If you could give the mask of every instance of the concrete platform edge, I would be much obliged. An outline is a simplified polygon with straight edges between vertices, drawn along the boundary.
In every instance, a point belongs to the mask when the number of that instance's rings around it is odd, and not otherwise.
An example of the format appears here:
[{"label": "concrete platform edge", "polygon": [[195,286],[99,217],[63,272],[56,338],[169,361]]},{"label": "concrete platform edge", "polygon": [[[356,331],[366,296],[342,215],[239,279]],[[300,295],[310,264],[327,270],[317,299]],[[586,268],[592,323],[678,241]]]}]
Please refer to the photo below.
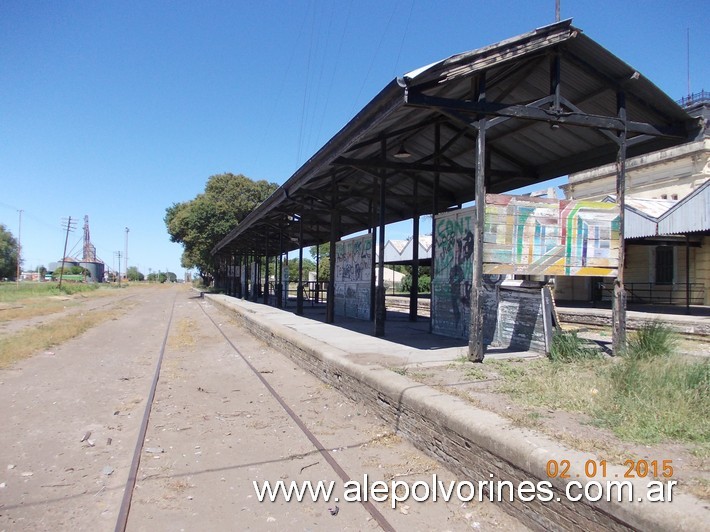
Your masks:
[{"label": "concrete platform edge", "polygon": [[[574,480],[586,482],[584,467],[587,460],[597,460],[594,455],[572,450],[539,433],[514,426],[510,421],[445,392],[417,382],[377,365],[360,365],[348,359],[349,353],[304,335],[278,322],[282,314],[291,321],[304,319],[284,311],[222,295],[205,294],[206,298],[229,311],[255,335],[290,357],[302,367],[355,401],[365,404],[395,430],[419,448],[457,473],[461,480],[469,480],[477,486],[479,481],[511,481],[515,487],[523,481],[551,481],[555,499],[550,502],[533,501],[523,502],[516,496],[514,502],[500,502],[505,510],[532,528],[542,530],[590,530],[602,528],[609,530],[701,530],[710,520],[708,506],[690,495],[674,493],[673,503],[604,502],[592,503],[567,501],[564,496],[566,484]],[[550,459],[571,461],[570,480],[546,478],[546,464]],[[609,467],[607,477],[596,479],[603,483],[607,480],[631,480],[634,485],[634,498],[645,492],[646,479],[623,479],[624,467]]]}]

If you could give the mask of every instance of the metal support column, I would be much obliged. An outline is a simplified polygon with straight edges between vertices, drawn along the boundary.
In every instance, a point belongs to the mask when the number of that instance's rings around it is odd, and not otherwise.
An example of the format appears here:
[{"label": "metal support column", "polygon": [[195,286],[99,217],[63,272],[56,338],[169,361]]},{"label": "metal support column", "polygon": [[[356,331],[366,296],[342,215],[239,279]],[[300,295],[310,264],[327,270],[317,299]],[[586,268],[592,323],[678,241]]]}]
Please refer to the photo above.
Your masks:
[{"label": "metal support column", "polygon": [[[619,231],[618,273],[614,283],[614,290],[612,304],[612,347],[614,355],[621,355],[626,347],[626,294],[624,284],[625,246],[625,184],[627,137],[625,128],[618,136],[618,148],[616,186],[617,204],[620,210]],[[617,106],[618,116],[626,126],[627,121],[625,97],[624,92],[617,92]]]}]

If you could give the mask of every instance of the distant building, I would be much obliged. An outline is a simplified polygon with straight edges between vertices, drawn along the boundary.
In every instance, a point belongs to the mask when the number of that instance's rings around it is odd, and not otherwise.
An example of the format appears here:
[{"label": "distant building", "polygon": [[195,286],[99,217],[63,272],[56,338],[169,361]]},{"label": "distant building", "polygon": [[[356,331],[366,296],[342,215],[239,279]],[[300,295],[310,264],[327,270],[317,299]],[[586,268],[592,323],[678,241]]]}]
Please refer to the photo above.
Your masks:
[{"label": "distant building", "polygon": [[[705,129],[696,139],[683,145],[628,159],[626,167],[626,198],[625,221],[626,255],[624,278],[629,303],[684,304],[710,305],[710,129],[710,92],[703,91],[680,101],[690,115],[705,120]],[[616,167],[612,164],[569,175],[569,183],[561,186],[567,199],[581,199],[615,201]],[[574,277],[556,277],[556,300],[588,301],[609,299],[613,279]]]}]

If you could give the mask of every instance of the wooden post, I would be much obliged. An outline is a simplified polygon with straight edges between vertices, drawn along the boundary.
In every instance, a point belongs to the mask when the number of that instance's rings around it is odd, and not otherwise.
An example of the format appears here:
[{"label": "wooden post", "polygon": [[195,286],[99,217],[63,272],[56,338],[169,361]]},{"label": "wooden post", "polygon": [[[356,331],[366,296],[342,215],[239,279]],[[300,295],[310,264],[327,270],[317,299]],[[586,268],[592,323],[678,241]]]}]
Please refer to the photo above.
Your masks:
[{"label": "wooden post", "polygon": [[[320,250],[320,246],[318,243],[316,246],[316,274],[315,291],[315,295],[314,300],[317,305],[320,301],[320,284],[319,280]],[[319,226],[316,222],[316,234],[318,234]],[[320,240],[317,241],[320,242]]]},{"label": "wooden post", "polygon": [[264,284],[263,303],[268,306],[269,302],[269,283],[270,267],[269,260],[270,262],[269,251],[269,243],[268,232],[265,241],[265,267]]},{"label": "wooden post", "polygon": [[[438,196],[440,176],[439,172],[435,172],[434,177],[432,197],[432,233],[431,256],[430,276],[431,280],[430,299],[430,309],[429,332],[432,333],[435,314],[435,305],[434,307],[435,295],[434,293],[435,289],[434,282],[436,275],[436,217],[438,213]],[[440,123],[435,124],[435,134],[434,145],[435,155],[434,157],[435,165],[437,169],[440,161]]]},{"label": "wooden post", "polygon": [[[614,355],[621,355],[626,347],[626,295],[624,285],[625,245],[625,228],[624,224],[625,214],[625,181],[626,159],[626,130],[619,132],[618,146],[616,186],[617,204],[620,210],[619,231],[618,273],[614,283],[614,289],[612,305],[612,347]],[[618,117],[626,124],[626,111],[625,96],[624,92],[617,92],[617,105]]]},{"label": "wooden post", "polygon": [[249,299],[249,278],[250,274],[249,267],[249,255],[248,253],[244,255],[244,264],[243,268],[244,272],[243,285],[242,299],[247,300]]},{"label": "wooden post", "polygon": [[334,323],[335,289],[336,255],[336,241],[338,237],[339,213],[337,210],[337,185],[335,175],[332,176],[331,219],[329,250],[330,261],[329,266],[329,275],[327,291],[326,314],[326,323]]},{"label": "wooden post", "polygon": [[[384,259],[386,208],[386,177],[383,173],[380,178],[380,190],[378,207],[379,211],[379,228],[378,232],[379,248],[378,275],[376,293],[375,322],[375,336],[381,337],[385,336],[386,298],[384,284]],[[381,143],[382,157],[386,157],[386,140],[382,139]],[[373,248],[373,256],[375,250]]]},{"label": "wooden post", "polygon": [[296,315],[303,315],[303,251],[303,217],[301,213],[299,217],[299,257],[298,274],[297,297]]},{"label": "wooden post", "polygon": [[[468,353],[469,360],[476,362],[483,362],[484,357],[483,334],[482,284],[483,264],[483,239],[486,186],[485,188],[486,148],[485,143],[487,120],[484,116],[479,116],[477,124],[475,182],[475,208],[472,280]],[[485,102],[485,74],[480,75],[478,89],[478,102]]]},{"label": "wooden post", "polygon": [[690,315],[690,300],[691,296],[690,283],[690,238],[688,233],[685,234],[686,248],[686,258],[685,262],[686,276],[686,314]]},{"label": "wooden post", "polygon": [[275,284],[276,308],[282,308],[283,302],[283,288],[282,281],[283,263],[282,259],[283,249],[283,234],[281,229],[279,229],[279,247],[278,252],[275,257],[276,261],[275,266]]},{"label": "wooden post", "polygon": [[418,298],[419,292],[418,288],[419,276],[419,225],[418,202],[418,177],[415,177],[413,184],[414,207],[413,228],[412,272],[411,279],[409,314],[409,320],[413,322],[417,322],[418,302]]},{"label": "wooden post", "polygon": [[370,199],[368,208],[370,227],[368,230],[371,238],[371,247],[373,251],[371,259],[371,268],[372,274],[370,282],[370,313],[369,320],[374,322],[377,305],[377,300],[376,296],[377,292],[377,277],[375,273],[377,266],[377,259],[375,251],[377,244],[377,229],[376,216],[374,208],[374,200]]}]

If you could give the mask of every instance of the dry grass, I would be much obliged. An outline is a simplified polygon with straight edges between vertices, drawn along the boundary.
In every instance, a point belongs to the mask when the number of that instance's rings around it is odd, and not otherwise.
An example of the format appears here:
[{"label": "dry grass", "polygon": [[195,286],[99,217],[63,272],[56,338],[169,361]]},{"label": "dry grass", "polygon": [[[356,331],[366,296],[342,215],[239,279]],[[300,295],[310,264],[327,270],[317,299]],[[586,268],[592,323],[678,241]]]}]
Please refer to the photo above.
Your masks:
[{"label": "dry grass", "polygon": [[706,500],[710,500],[710,481],[706,479],[702,478],[694,478],[685,483],[685,487],[688,492],[701,499]]},{"label": "dry grass", "polygon": [[121,312],[116,308],[114,312],[110,313],[105,312],[101,313],[91,312],[79,315],[75,315],[63,320],[58,320],[32,328],[23,330],[7,337],[0,339],[0,368],[6,368],[39,352],[61,344],[84,333],[88,330],[108,320],[116,317],[116,312]]},{"label": "dry grass", "polygon": [[178,323],[174,330],[171,334],[168,342],[168,346],[173,349],[191,348],[196,345],[197,341],[193,331],[197,330],[197,325],[195,321],[187,318],[182,318]]},{"label": "dry grass", "polygon": [[391,448],[397,445],[401,445],[402,440],[400,436],[394,433],[390,432],[384,433],[379,432],[375,433],[372,433],[370,438],[366,445],[369,446],[381,446]]},{"label": "dry grass", "polygon": [[79,305],[83,301],[90,298],[92,299],[115,295],[115,292],[108,290],[96,290],[91,292],[84,292],[70,296],[66,295],[39,297],[28,297],[19,299],[9,302],[0,303],[0,322],[29,319],[53,314],[63,312],[69,308]]}]

